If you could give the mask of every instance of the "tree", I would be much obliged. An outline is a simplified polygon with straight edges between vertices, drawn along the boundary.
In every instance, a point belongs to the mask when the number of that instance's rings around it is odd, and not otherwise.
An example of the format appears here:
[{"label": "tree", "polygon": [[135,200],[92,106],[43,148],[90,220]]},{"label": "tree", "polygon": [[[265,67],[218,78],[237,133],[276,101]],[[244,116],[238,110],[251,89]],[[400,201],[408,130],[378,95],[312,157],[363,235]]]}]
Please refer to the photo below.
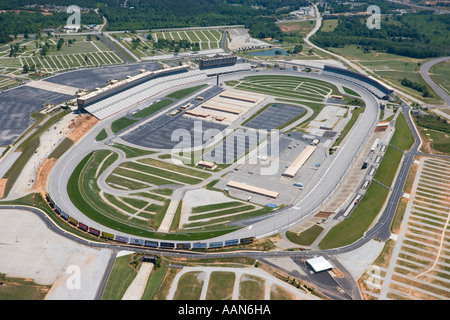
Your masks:
[{"label": "tree", "polygon": [[0,285],[2,285],[5,281],[6,283],[6,274],[4,273],[0,273]]},{"label": "tree", "polygon": [[302,52],[303,48],[304,47],[300,44],[298,45],[296,45],[293,50],[292,52],[295,54],[297,54],[301,52]]},{"label": "tree", "polygon": [[62,38],[60,38],[57,44],[57,51],[60,51],[62,47],[62,46],[64,43],[64,39]]},{"label": "tree", "polygon": [[137,48],[139,45],[141,41],[140,38],[136,38],[132,39],[132,49],[137,49]]},{"label": "tree", "polygon": [[41,49],[40,53],[41,57],[42,55],[43,57],[47,55],[48,51],[48,47],[46,46],[45,46]]}]

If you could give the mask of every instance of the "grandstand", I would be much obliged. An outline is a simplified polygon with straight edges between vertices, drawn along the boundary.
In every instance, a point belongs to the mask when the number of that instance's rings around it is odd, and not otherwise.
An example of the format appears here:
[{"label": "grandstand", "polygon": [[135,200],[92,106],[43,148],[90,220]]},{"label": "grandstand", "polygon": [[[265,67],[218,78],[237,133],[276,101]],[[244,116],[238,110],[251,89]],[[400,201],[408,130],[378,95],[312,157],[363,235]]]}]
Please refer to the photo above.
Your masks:
[{"label": "grandstand", "polygon": [[200,70],[189,70],[189,66],[184,65],[177,67],[154,71],[142,72],[138,75],[119,81],[115,81],[104,88],[99,88],[95,91],[84,95],[80,95],[77,100],[79,110],[88,112],[100,120],[104,119],[116,113],[126,109],[143,103],[153,96],[170,88],[204,80],[207,80],[209,76],[213,76],[219,74],[250,70],[250,64],[247,63],[237,64],[237,65]]},{"label": "grandstand", "polygon": [[82,108],[100,120],[104,119],[116,113],[124,110],[133,106],[139,105],[157,94],[175,86],[179,86],[198,81],[206,80],[207,76],[203,73],[197,70],[194,70],[157,77],[115,94],[113,93],[108,97],[93,103],[87,106],[82,106]]},{"label": "grandstand", "polygon": [[322,74],[327,76],[341,79],[355,84],[363,87],[380,99],[388,100],[391,93],[393,93],[393,89],[386,86],[370,76],[366,76],[360,73],[353,71],[329,65],[325,65]]},{"label": "grandstand", "polygon": [[99,88],[96,90],[87,94],[82,95],[78,96],[77,100],[78,106],[86,106],[102,99],[110,96],[147,81],[158,77],[176,73],[186,71],[188,70],[189,66],[181,66],[173,68],[165,69],[154,71],[146,71],[142,70],[139,75],[133,76],[128,76],[126,79],[118,81],[117,80],[111,81],[110,85],[103,88]]},{"label": "grandstand", "polygon": [[202,71],[208,76],[213,76],[219,74],[223,74],[242,71],[247,71],[251,70],[251,65],[248,63],[239,63],[232,66],[215,67],[211,68],[203,69]]},{"label": "grandstand", "polygon": [[215,67],[220,66],[224,66],[235,65],[237,60],[237,56],[225,56],[217,55],[213,57],[200,58],[199,63],[199,68],[201,69]]}]

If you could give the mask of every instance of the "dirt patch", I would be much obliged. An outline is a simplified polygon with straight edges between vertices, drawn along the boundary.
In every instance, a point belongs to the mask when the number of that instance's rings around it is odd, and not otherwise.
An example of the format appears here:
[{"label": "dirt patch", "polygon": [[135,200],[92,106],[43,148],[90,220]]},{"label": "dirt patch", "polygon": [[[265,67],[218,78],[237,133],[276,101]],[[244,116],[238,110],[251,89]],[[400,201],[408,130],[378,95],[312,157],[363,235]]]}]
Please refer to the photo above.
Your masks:
[{"label": "dirt patch", "polygon": [[419,167],[418,164],[414,163],[411,164],[410,170],[408,174],[406,182],[404,186],[404,192],[407,193],[411,194],[413,185],[416,178],[417,172]]},{"label": "dirt patch", "polygon": [[327,218],[331,216],[331,215],[335,213],[336,212],[327,212],[321,211],[315,215],[315,217],[322,218]]},{"label": "dirt patch", "polygon": [[309,27],[302,26],[298,24],[294,23],[289,23],[287,24],[281,25],[279,26],[282,31],[283,32],[288,33],[286,32],[299,31],[308,32],[312,29],[312,25]]},{"label": "dirt patch", "polygon": [[66,136],[70,139],[75,142],[77,141],[96,124],[99,120],[96,118],[88,114],[87,114],[76,117],[75,120],[74,118],[68,128],[70,130],[71,130]]},{"label": "dirt patch", "polygon": [[1,179],[0,182],[0,199],[3,198],[6,185],[7,181],[6,177],[5,179]]},{"label": "dirt patch", "polygon": [[286,32],[302,30],[302,28],[298,25],[282,25],[281,27],[280,25],[280,29],[284,32]]},{"label": "dirt patch", "polygon": [[332,273],[339,278],[343,278],[344,276],[344,275],[338,268],[334,268],[331,270],[331,274]]},{"label": "dirt patch", "polygon": [[39,168],[37,172],[35,182],[33,186],[33,190],[38,192],[42,194],[43,197],[45,197],[45,191],[47,178],[51,170],[55,163],[56,163],[57,159],[53,158],[51,159],[45,159],[44,161]]},{"label": "dirt patch", "polygon": [[428,130],[425,128],[418,127],[419,129],[418,131],[422,141],[422,145],[419,148],[421,152],[434,155],[447,155],[447,154],[436,150],[433,148],[432,141],[426,134]]}]

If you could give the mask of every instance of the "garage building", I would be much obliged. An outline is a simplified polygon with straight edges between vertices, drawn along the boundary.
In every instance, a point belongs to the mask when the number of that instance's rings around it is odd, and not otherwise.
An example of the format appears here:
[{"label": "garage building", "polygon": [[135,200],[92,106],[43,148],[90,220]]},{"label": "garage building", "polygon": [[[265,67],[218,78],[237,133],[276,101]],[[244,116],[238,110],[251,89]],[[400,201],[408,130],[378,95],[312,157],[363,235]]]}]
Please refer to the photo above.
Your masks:
[{"label": "garage building", "polygon": [[315,146],[306,146],[306,147],[301,153],[284,172],[283,175],[284,176],[288,177],[293,178],[295,175],[310,157],[313,154],[317,147]]},{"label": "garage building", "polygon": [[318,273],[323,271],[327,271],[333,269],[334,267],[330,262],[323,257],[319,256],[306,260],[306,265],[312,269],[314,273]]}]

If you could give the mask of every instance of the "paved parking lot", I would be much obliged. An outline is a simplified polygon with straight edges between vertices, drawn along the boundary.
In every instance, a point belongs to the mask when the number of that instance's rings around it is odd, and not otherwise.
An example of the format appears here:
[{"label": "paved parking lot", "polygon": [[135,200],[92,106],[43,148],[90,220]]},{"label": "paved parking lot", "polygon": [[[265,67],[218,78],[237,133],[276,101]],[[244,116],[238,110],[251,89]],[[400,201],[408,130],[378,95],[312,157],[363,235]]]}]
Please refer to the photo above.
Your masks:
[{"label": "paved parking lot", "polygon": [[246,124],[247,127],[258,129],[265,129],[269,130],[271,129],[275,129],[294,118],[302,114],[306,110],[302,108],[297,106],[281,104],[275,104],[270,106]]},{"label": "paved parking lot", "polygon": [[262,139],[264,139],[264,136],[259,134],[257,130],[246,130],[238,129],[225,140],[212,150],[204,155],[205,160],[217,163],[226,164],[234,163],[238,159],[257,146]]},{"label": "paved parking lot", "polygon": [[[324,147],[319,147],[298,172],[294,178],[287,178],[282,175],[286,169],[299,155],[306,146],[310,144],[310,139],[303,140],[303,134],[299,133],[294,136],[280,135],[279,139],[273,141],[273,146],[279,147],[279,156],[274,159],[269,159],[267,162],[259,158],[238,166],[235,170],[229,172],[224,179],[217,183],[218,188],[223,189],[226,187],[226,183],[231,180],[245,183],[280,193],[279,197],[274,199],[229,187],[232,196],[245,200],[252,195],[252,202],[264,205],[268,203],[273,203],[277,205],[292,203],[301,193],[298,187],[292,185],[295,182],[301,182],[307,188],[313,187],[308,185],[320,167],[315,166],[324,162],[327,157],[327,151]],[[272,154],[269,146],[268,156]]]},{"label": "paved parking lot", "polygon": [[99,68],[80,70],[57,75],[46,79],[46,81],[87,90],[92,90],[96,88],[105,86],[110,79],[123,79],[127,76],[133,76],[139,74],[140,70],[152,71],[162,69],[157,63],[140,63],[138,64],[115,66],[107,66]]},{"label": "paved parking lot", "polygon": [[[10,144],[16,140],[34,121],[29,116],[34,112],[40,110],[44,104],[48,103],[53,104],[61,103],[76,97],[73,95],[69,95],[50,91],[39,88],[35,88],[28,86],[21,86],[10,90],[0,93],[0,146],[5,146]],[[45,79],[46,82],[54,83],[76,88],[81,88],[87,90],[92,90],[98,87],[102,87],[106,85],[108,80],[116,78],[124,78],[129,75],[135,75],[139,73],[139,70],[156,70],[160,69],[159,65],[152,63],[142,63],[138,64],[119,66],[109,66],[100,68],[80,70],[66,73],[58,75]]]},{"label": "paved parking lot", "polygon": [[[182,141],[187,146],[196,146],[204,143],[203,138],[205,131],[212,129],[218,130],[217,133],[225,129],[225,126],[217,123],[201,121],[182,116],[175,117],[164,115],[157,119],[147,123],[125,135],[122,137],[124,140],[134,144],[150,148],[167,149],[172,149]],[[184,137],[191,139],[184,141]],[[175,141],[171,140],[173,135]]]},{"label": "paved parking lot", "polygon": [[72,98],[71,96],[31,87],[26,86],[22,86],[0,93],[0,146],[5,146],[10,144],[22,134],[34,121],[29,116],[34,112],[40,110],[44,104],[49,103],[54,104],[66,101]]}]

